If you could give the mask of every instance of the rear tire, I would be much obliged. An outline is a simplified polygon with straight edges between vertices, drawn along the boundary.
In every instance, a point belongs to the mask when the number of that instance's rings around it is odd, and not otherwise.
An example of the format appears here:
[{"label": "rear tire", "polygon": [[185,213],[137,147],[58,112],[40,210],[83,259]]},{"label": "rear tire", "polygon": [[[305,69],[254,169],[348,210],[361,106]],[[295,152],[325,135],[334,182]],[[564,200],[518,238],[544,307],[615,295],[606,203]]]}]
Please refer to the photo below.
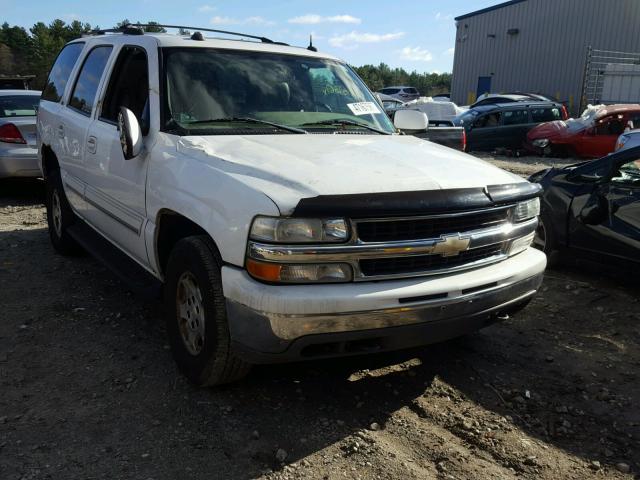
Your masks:
[{"label": "rear tire", "polygon": [[46,184],[45,203],[47,215],[48,230],[51,242],[55,250],[59,253],[66,256],[71,256],[80,254],[84,251],[68,233],[68,229],[76,220],[75,215],[70,206],[63,188],[60,171],[56,169],[51,172],[46,178]]},{"label": "rear tire", "polygon": [[211,386],[234,382],[248,375],[251,365],[237,357],[232,348],[221,279],[221,258],[213,242],[206,236],[192,236],[179,241],[171,252],[167,265],[164,291],[167,330],[174,359],[182,373],[194,383],[200,386]]}]

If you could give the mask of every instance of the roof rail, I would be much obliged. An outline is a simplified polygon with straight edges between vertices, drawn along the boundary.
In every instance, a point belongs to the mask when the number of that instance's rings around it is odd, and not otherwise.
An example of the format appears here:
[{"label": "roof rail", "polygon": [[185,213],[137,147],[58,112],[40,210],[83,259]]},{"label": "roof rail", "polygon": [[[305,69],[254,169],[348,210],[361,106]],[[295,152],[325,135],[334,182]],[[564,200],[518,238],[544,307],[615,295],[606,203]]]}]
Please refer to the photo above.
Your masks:
[{"label": "roof rail", "polygon": [[282,42],[277,42],[263,36],[259,36],[230,31],[198,27],[194,27],[181,25],[153,24],[130,23],[117,28],[94,30],[87,33],[90,35],[101,35],[107,33],[121,33],[133,35],[139,35],[144,33],[144,28],[148,27],[163,28],[169,28],[218,33],[255,39],[265,43],[281,45],[289,45]]}]

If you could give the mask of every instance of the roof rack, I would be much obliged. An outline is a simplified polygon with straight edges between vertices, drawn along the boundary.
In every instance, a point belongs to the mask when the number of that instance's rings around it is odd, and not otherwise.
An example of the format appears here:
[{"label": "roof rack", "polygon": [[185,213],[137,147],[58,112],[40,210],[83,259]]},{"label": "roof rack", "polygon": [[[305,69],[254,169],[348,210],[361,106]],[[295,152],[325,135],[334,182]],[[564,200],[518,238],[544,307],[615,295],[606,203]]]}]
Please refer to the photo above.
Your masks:
[{"label": "roof rack", "polygon": [[210,32],[243,37],[255,39],[265,43],[281,45],[289,45],[282,42],[277,42],[263,36],[259,36],[230,31],[198,27],[185,26],[181,25],[153,24],[130,23],[117,28],[93,30],[88,33],[90,35],[101,35],[107,33],[120,33],[132,35],[143,35],[145,27],[164,28],[169,28],[187,30]]}]

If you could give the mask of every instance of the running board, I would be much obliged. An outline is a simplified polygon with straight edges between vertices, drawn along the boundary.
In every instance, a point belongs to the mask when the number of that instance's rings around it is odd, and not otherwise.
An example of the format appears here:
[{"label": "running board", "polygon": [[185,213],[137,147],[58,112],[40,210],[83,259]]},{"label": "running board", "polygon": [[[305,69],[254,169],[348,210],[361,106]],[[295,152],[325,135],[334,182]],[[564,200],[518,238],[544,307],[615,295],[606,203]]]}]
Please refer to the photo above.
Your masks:
[{"label": "running board", "polygon": [[135,293],[150,300],[159,300],[162,296],[162,283],[156,278],[112,244],[82,220],[76,218],[74,224],[67,229],[67,233],[84,249],[113,273]]}]

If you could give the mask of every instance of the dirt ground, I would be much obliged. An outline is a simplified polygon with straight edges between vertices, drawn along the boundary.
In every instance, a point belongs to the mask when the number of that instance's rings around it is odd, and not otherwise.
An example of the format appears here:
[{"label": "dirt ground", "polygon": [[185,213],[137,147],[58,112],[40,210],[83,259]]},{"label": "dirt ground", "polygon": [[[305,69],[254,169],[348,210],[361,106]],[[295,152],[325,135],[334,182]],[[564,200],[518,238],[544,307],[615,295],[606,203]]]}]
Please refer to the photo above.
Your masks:
[{"label": "dirt ground", "polygon": [[[596,270],[567,265],[548,271],[541,293],[519,316],[458,340],[411,351],[367,357],[255,368],[246,381],[220,389],[197,389],[177,372],[166,343],[161,306],[137,298],[91,257],[64,258],[54,253],[48,241],[40,182],[0,182],[0,479],[299,479],[640,479],[640,304],[637,287],[622,279],[603,277]],[[513,171],[524,174],[539,170],[539,163],[498,159]]]}]

